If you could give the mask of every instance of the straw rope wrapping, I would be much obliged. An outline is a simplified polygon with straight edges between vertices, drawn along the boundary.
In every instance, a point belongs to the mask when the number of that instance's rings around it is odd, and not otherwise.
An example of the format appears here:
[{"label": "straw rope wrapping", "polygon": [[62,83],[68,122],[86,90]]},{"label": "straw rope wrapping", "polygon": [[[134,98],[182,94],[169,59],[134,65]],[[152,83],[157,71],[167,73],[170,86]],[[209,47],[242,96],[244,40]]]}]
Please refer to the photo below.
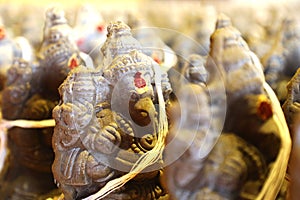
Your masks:
[{"label": "straw rope wrapping", "polygon": [[291,140],[289,132],[284,115],[279,102],[275,94],[269,85],[265,82],[263,86],[271,100],[274,114],[273,113],[273,118],[277,125],[279,130],[279,136],[281,140],[281,148],[270,172],[268,177],[265,182],[263,187],[256,199],[257,200],[266,200],[275,199],[279,191],[285,177],[288,164],[291,147]]},{"label": "straw rope wrapping", "polygon": [[82,200],[98,200],[102,199],[114,191],[120,188],[126,184],[126,183],[132,179],[144,169],[149,166],[155,163],[158,159],[162,157],[162,153],[164,149],[165,145],[165,139],[167,135],[168,131],[168,124],[165,107],[165,102],[163,96],[161,82],[161,71],[160,66],[153,62],[155,74],[155,85],[157,90],[159,106],[158,140],[154,148],[141,156],[136,162],[128,174],[123,175],[123,176],[110,181],[102,188],[96,193]]},{"label": "straw rope wrapping", "polygon": [[42,128],[53,127],[55,126],[55,122],[54,119],[50,119],[38,121],[30,120],[21,120],[23,119],[17,120],[6,120],[2,118],[2,114],[0,111],[0,173],[1,173],[4,167],[7,155],[8,155],[7,138],[7,130],[13,127],[28,128]]}]

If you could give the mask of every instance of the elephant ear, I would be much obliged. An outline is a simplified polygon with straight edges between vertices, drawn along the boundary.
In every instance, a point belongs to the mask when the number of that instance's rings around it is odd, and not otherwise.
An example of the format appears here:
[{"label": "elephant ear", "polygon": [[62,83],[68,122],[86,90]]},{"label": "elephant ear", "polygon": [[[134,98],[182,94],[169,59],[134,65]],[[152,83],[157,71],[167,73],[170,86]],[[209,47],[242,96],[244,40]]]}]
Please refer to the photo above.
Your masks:
[{"label": "elephant ear", "polygon": [[[86,184],[86,169],[79,167],[78,161],[82,161],[81,165],[87,161],[87,155],[91,155],[95,158],[95,154],[90,147],[93,143],[85,140],[87,137],[92,138],[100,132],[101,126],[98,121],[97,116],[97,108],[101,103],[104,105],[108,98],[109,90],[109,86],[107,82],[99,71],[81,66],[79,66],[71,71],[59,88],[60,102],[53,110],[53,117],[56,123],[52,140],[52,144],[55,154],[55,158],[52,169],[55,178],[58,183],[62,185],[71,183],[71,185],[82,184]],[[85,157],[79,157],[83,155]],[[81,170],[76,171],[79,168]]]},{"label": "elephant ear", "polygon": [[[71,71],[59,88],[60,98],[61,96],[60,103],[53,109],[53,117],[56,121],[56,125],[54,133],[54,141],[58,142],[58,145],[64,148],[68,147],[72,147],[78,140],[82,136],[79,136],[87,130],[91,125],[96,117],[95,106],[102,102],[107,101],[109,92],[109,87],[107,81],[103,78],[101,74],[94,69],[89,69],[83,66],[79,66],[79,67]],[[100,127],[97,127],[98,130]]]}]

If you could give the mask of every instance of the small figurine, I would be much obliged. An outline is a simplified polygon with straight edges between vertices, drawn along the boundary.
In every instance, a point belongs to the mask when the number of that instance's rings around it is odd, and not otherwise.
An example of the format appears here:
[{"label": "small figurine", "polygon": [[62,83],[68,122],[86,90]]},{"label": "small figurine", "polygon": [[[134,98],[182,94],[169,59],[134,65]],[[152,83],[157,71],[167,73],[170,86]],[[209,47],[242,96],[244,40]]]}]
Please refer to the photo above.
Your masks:
[{"label": "small figurine", "polygon": [[67,21],[64,15],[64,11],[58,7],[52,7],[47,10],[46,14],[47,18],[46,18],[44,30],[44,39],[41,46],[40,50],[38,54],[38,60],[41,67],[44,72],[41,76],[44,91],[47,98],[57,101],[59,99],[59,95],[57,90],[59,86],[63,81],[71,70],[75,68],[81,64],[86,64],[79,50],[73,37],[73,32],[72,28],[68,25]]},{"label": "small figurine", "polygon": [[[25,199],[35,199],[40,195],[44,194],[56,188],[53,182],[53,177],[50,168],[53,161],[53,152],[50,141],[52,135],[51,128],[37,129],[27,129],[16,127],[8,130],[8,148],[10,152],[9,157],[9,161],[3,174],[3,178],[0,191],[1,196],[5,199],[14,199],[18,200]],[[13,66],[9,70],[7,76],[7,84],[3,91],[2,100],[2,114],[4,119],[9,120],[23,119],[30,120],[50,119],[52,112],[52,108],[56,105],[51,101],[44,99],[37,93],[39,85],[38,79],[40,71],[35,69],[35,66],[22,59],[16,59]]]},{"label": "small figurine", "polygon": [[[93,32],[97,25],[104,25],[104,20],[100,13],[93,5],[86,3],[79,6],[76,13],[75,14],[75,21],[73,26],[74,32],[75,37],[77,41],[81,39],[80,38],[85,37]],[[100,29],[105,33],[105,26]]]},{"label": "small figurine", "polygon": [[30,62],[32,61],[34,57],[33,54],[33,50],[30,44],[26,38],[19,36],[20,37],[10,38],[8,34],[6,28],[3,24],[0,24],[0,89],[1,91],[4,87],[6,79],[6,75],[9,68],[13,63],[14,58],[21,58]]},{"label": "small figurine", "polygon": [[[137,50],[128,51],[127,47],[139,47],[139,43],[132,38],[128,41],[114,38],[119,37],[127,39],[131,37],[130,28],[125,24],[119,21],[108,25],[108,38],[102,49],[106,59],[104,63],[110,64],[93,70],[80,67],[71,72],[59,89],[61,97],[61,103],[55,107],[53,114],[56,124],[53,137],[53,143],[55,158],[52,168],[56,182],[61,189],[65,200],[80,199],[94,199],[98,198],[107,199],[142,199],[149,200],[165,198],[166,192],[162,187],[160,181],[163,161],[161,155],[168,124],[164,107],[167,103],[171,89],[166,75],[154,60]],[[127,42],[124,46],[122,42]]]},{"label": "small figurine", "polygon": [[208,73],[206,69],[205,68],[206,60],[206,56],[202,56],[197,54],[191,54],[185,62],[181,73],[180,73],[173,68],[169,69],[168,72],[169,79],[171,83],[173,91],[175,94],[179,89],[179,88],[187,82],[189,82],[197,84],[201,84],[206,85],[208,78]]},{"label": "small figurine", "polygon": [[[170,134],[167,141],[175,143],[167,147],[166,160],[180,152],[184,152],[176,161],[166,168],[165,175],[165,183],[172,199],[198,199],[255,199],[259,198],[274,199],[279,191],[286,172],[290,147],[288,130],[277,99],[275,95],[265,82],[261,64],[258,59],[249,49],[238,30],[233,27],[228,17],[220,15],[216,24],[216,29],[211,38],[211,47],[206,66],[208,73],[208,78],[206,87],[199,83],[187,82],[180,92],[189,97],[181,101],[179,108],[173,110],[180,110],[174,116],[175,120],[183,116],[189,119],[184,120],[188,126],[183,123],[170,130]],[[224,128],[219,128],[221,122],[220,113],[226,109]],[[221,101],[216,101],[216,95],[221,100],[222,95],[226,95],[226,105],[221,105]],[[199,127],[195,128],[188,122],[194,122],[198,118]],[[191,94],[195,95],[200,101],[191,101]],[[220,92],[221,84],[224,84],[225,94]],[[181,107],[187,104],[191,107],[186,114],[187,107]],[[217,70],[213,68],[215,62]],[[280,116],[281,122],[276,120]],[[187,90],[188,86],[194,89]],[[217,78],[220,73],[222,78]],[[276,115],[272,109],[276,109]]]},{"label": "small figurine", "polygon": [[96,67],[101,63],[101,57],[98,51],[106,40],[106,24],[104,20],[98,11],[88,4],[85,4],[81,6],[76,14],[76,20],[73,28],[76,42],[79,50],[89,55],[93,60]]},{"label": "small figurine", "polygon": [[[224,77],[224,82],[226,90],[227,96],[227,101],[229,105],[232,98],[238,98],[246,94],[259,94],[263,93],[263,88],[264,76],[262,67],[258,59],[255,54],[250,51],[248,46],[242,38],[240,32],[236,28],[231,25],[231,21],[226,15],[221,15],[216,23],[216,28],[215,32],[211,35],[211,45],[210,58],[214,61],[220,72]],[[233,51],[238,52],[234,57],[231,52]],[[240,60],[244,60],[245,63],[241,63]],[[248,76],[243,77],[244,72]],[[211,68],[207,66],[208,71]],[[252,68],[247,66],[252,65]]]},{"label": "small figurine", "polygon": [[168,70],[176,65],[177,61],[177,57],[175,53],[169,46],[165,44],[161,38],[159,36],[160,31],[159,29],[147,27],[145,24],[140,23],[133,31],[133,36],[139,41],[142,46],[142,52],[151,57],[159,64],[164,71],[168,71]]},{"label": "small figurine", "polygon": [[[223,131],[233,133],[245,140],[251,145],[255,146],[263,156],[267,165],[272,166],[267,173],[268,175],[264,182],[261,190],[255,195],[262,196],[269,196],[269,198],[275,198],[276,194],[280,191],[280,187],[284,177],[288,161],[288,156],[291,148],[289,132],[284,118],[280,104],[275,94],[265,81],[261,64],[256,55],[250,51],[246,43],[236,29],[232,27],[229,22],[228,25],[218,29],[218,27],[211,38],[211,50],[210,55],[222,73],[224,73],[227,98],[227,105],[226,118]],[[271,181],[273,185],[272,191],[266,192]],[[272,127],[278,127],[273,130]],[[210,69],[209,65],[206,69]],[[217,21],[217,28],[219,23]]]},{"label": "small figurine", "polygon": [[[67,19],[65,18],[65,14],[63,10],[59,7],[55,6],[51,7],[50,7],[46,10],[45,17],[46,17],[45,20],[43,30],[43,38],[41,50],[44,47],[42,46],[47,46],[50,41],[49,39],[50,37],[50,29],[54,26],[63,25],[63,26],[65,30],[65,36],[69,37],[70,38],[71,29],[68,25],[67,23]],[[54,37],[53,35],[52,37]]]},{"label": "small figurine", "polygon": [[183,72],[182,73],[186,79],[190,81],[192,83],[199,84],[201,83],[206,84],[208,79],[208,75],[207,71],[205,67],[206,61],[206,57],[204,56],[199,55],[195,54],[191,54],[193,55],[190,55],[183,68]]},{"label": "small figurine", "polygon": [[[3,91],[2,108],[2,112],[4,120],[17,120],[21,119],[28,120],[41,120],[52,119],[52,109],[58,104],[59,98],[58,88],[71,70],[81,64],[86,64],[81,58],[75,42],[71,40],[71,28],[67,25],[62,10],[52,8],[48,10],[46,14],[47,18],[44,39],[38,57],[38,62],[29,62],[19,57],[8,72],[7,84]],[[39,197],[47,194],[53,190],[57,190],[51,169],[54,158],[51,140],[52,142],[53,127],[29,128],[15,127],[8,130],[8,148],[10,152],[7,170],[3,177],[0,193],[5,199],[14,199],[18,200],[25,199],[38,199]]]}]

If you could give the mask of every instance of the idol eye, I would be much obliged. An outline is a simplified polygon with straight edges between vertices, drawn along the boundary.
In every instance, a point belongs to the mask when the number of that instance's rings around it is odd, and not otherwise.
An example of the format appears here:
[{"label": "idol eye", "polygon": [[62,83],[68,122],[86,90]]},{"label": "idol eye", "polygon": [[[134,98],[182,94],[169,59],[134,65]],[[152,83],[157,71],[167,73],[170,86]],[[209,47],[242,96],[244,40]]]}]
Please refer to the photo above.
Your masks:
[{"label": "idol eye", "polygon": [[140,97],[140,95],[135,92],[131,92],[130,100],[131,99],[133,101],[138,101]]},{"label": "idol eye", "polygon": [[52,33],[50,37],[51,42],[56,42],[60,39],[61,35],[58,33]]}]

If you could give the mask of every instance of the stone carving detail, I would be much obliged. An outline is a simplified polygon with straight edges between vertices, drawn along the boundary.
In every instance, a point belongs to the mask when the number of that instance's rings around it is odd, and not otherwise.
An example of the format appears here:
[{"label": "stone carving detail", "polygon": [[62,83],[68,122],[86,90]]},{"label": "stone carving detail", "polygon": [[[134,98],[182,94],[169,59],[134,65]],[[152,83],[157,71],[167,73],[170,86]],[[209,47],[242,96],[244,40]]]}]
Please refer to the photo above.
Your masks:
[{"label": "stone carving detail", "polygon": [[[123,34],[130,36],[130,29],[124,24],[118,22],[108,26],[108,39],[104,45],[109,49],[103,50],[107,56],[112,56],[111,63],[104,67],[103,74],[101,69],[90,70],[80,66],[71,73],[60,87],[61,103],[53,110],[53,116],[57,124],[54,131],[53,144],[55,152],[55,160],[52,168],[56,181],[63,192],[65,200],[78,199],[89,196],[101,189],[110,181],[128,173],[141,156],[152,149],[156,145],[157,137],[156,129],[158,124],[157,117],[158,109],[153,105],[158,104],[156,75],[155,62],[149,57],[137,51],[128,51],[121,49],[123,46],[116,45],[110,35],[119,36]],[[105,199],[143,199],[147,200],[164,198],[165,192],[160,183],[162,160],[158,159],[157,163],[143,173],[139,174],[132,180],[116,191],[108,195]],[[165,72],[158,72],[163,74],[159,78],[164,97],[167,102],[171,89]],[[110,50],[114,54],[107,54]],[[122,43],[122,39],[117,41]],[[116,32],[111,33],[112,29]]]}]

